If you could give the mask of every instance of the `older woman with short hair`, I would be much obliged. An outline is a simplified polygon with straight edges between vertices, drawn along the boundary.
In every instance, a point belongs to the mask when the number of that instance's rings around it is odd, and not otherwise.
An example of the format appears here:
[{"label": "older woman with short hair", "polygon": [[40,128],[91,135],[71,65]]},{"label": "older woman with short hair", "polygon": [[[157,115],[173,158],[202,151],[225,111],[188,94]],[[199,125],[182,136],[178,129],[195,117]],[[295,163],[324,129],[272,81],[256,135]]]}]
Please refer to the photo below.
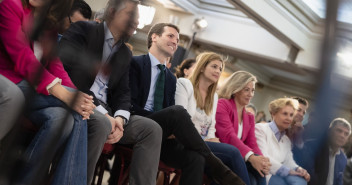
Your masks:
[{"label": "older woman with short hair", "polygon": [[264,175],[268,173],[270,168],[270,162],[268,158],[262,155],[262,153],[258,147],[254,131],[255,129],[255,122],[254,115],[246,111],[246,107],[254,95],[255,88],[255,84],[257,81],[256,77],[250,73],[245,71],[237,71],[230,76],[226,82],[222,86],[219,91],[219,98],[216,114],[216,134],[220,139],[221,142],[227,143],[232,145],[239,149],[242,157],[246,162],[252,185],[265,185],[266,183]]},{"label": "older woman with short hair", "polygon": [[280,98],[270,102],[269,107],[269,111],[272,117],[273,121],[268,124],[260,123],[256,125],[255,133],[256,135],[258,145],[264,155],[269,157],[272,164],[270,171],[270,175],[265,176],[270,185],[306,185],[308,180],[310,180],[310,176],[305,169],[302,168],[297,165],[293,158],[291,148],[291,143],[290,139],[286,136],[286,131],[290,126],[293,120],[293,116],[298,108],[298,101],[291,98]]}]

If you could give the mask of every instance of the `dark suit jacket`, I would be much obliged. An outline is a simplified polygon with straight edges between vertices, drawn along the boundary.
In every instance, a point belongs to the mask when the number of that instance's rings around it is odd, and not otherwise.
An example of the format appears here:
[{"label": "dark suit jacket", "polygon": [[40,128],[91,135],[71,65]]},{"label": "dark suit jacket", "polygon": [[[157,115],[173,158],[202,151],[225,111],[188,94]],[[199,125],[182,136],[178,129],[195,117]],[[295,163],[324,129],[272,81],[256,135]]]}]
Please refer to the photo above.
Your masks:
[{"label": "dark suit jacket", "polygon": [[[132,58],[130,70],[130,83],[132,102],[132,109],[131,107],[132,114],[135,114],[145,116],[151,114],[152,112],[144,110],[145,105],[149,94],[151,79],[151,61],[149,55],[142,55],[140,56],[135,56]],[[176,77],[172,74],[168,68],[166,68],[165,77],[164,95],[163,108],[171,106],[175,104],[176,79]]]},{"label": "dark suit jacket", "polygon": [[[325,141],[321,144],[314,140],[312,141],[306,142],[304,148],[299,150],[296,148],[294,148],[296,154],[299,154],[299,161],[296,162],[304,168],[309,172],[311,176],[311,181],[307,184],[312,185],[325,185],[327,180],[329,169],[329,148]],[[340,154],[335,156],[334,176],[333,185],[343,185],[343,173],[347,163],[347,159],[345,155],[341,149]]]},{"label": "dark suit jacket", "polygon": [[[65,69],[68,73],[76,87],[83,92],[90,94],[94,96],[94,103],[98,106],[100,104],[94,94],[90,89],[101,66],[105,33],[104,35],[104,23],[98,24],[91,22],[76,22],[70,26],[70,28],[66,31],[59,44],[59,55],[64,65]],[[130,99],[131,101],[130,93],[130,89],[128,84],[129,80],[129,67],[132,55],[131,52],[123,42],[117,52],[112,55],[107,68],[110,75],[108,85],[107,102],[113,113],[118,110],[123,110],[130,111]]]}]

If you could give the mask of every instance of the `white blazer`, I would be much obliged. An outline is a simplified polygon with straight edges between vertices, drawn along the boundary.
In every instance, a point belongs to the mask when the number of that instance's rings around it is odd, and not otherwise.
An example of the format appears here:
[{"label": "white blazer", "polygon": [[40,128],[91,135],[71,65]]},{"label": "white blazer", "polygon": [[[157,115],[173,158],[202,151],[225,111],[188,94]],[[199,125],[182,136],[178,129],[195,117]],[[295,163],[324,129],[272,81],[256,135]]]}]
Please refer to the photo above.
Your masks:
[{"label": "white blazer", "polygon": [[[190,80],[183,78],[179,78],[177,81],[176,87],[175,98],[175,103],[176,105],[180,105],[182,106],[187,110],[191,117],[195,115],[197,106],[195,97],[194,96],[194,91],[193,86]],[[218,95],[215,93],[214,97],[213,108],[211,115],[212,120],[209,129],[208,133],[207,138],[215,138],[215,134],[216,130],[215,127],[216,120],[215,122],[215,117],[218,99]],[[194,122],[195,128],[197,129],[198,133],[201,133],[201,128],[199,124]]]},{"label": "white blazer", "polygon": [[270,170],[270,174],[266,176],[267,183],[273,174],[274,176],[279,169],[283,164],[291,169],[294,169],[298,167],[296,163],[293,158],[291,143],[290,139],[286,135],[282,136],[281,140],[279,142],[276,138],[274,133],[270,127],[268,123],[258,123],[255,127],[255,134],[257,139],[257,143],[264,156],[268,157],[269,158],[272,165]]}]

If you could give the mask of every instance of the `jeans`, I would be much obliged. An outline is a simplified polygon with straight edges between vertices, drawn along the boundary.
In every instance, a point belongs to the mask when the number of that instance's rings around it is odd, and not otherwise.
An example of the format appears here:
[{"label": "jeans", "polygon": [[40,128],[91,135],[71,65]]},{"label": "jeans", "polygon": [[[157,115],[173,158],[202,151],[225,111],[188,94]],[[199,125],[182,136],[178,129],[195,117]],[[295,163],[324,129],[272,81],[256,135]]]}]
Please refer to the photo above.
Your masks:
[{"label": "jeans", "polygon": [[273,175],[270,179],[268,184],[271,185],[307,185],[307,181],[303,178],[299,176],[289,175],[285,177],[282,177],[277,175]]},{"label": "jeans", "polygon": [[235,173],[248,185],[250,185],[250,182],[247,170],[246,165],[238,149],[235,147],[231,145],[224,143],[206,142],[206,143],[215,156],[217,157]]},{"label": "jeans", "polygon": [[248,174],[251,182],[251,185],[266,185],[266,178],[261,176],[257,170],[253,167],[249,161],[247,161],[246,164],[248,170]]},{"label": "jeans", "polygon": [[31,142],[25,153],[25,163],[21,169],[18,180],[20,184],[40,184],[43,178],[48,171],[50,165],[53,161],[55,157],[58,159],[57,163],[51,183],[54,185],[64,185],[68,184],[83,185],[87,185],[87,124],[79,114],[68,109],[64,103],[55,97],[50,95],[48,96],[36,93],[34,89],[29,85],[27,81],[22,81],[16,85],[22,90],[22,91],[25,96],[27,105],[26,110],[29,118],[39,129],[34,138]]}]

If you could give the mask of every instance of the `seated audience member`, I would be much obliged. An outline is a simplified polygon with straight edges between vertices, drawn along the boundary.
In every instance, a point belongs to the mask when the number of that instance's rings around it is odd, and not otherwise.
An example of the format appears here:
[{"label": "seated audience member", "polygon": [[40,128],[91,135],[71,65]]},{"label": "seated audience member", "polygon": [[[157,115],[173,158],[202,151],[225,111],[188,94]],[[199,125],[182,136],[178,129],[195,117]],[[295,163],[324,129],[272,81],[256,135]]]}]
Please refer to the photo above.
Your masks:
[{"label": "seated audience member", "polygon": [[99,23],[103,22],[104,18],[103,20],[105,9],[103,9],[105,8],[101,9],[94,14],[94,16],[93,20],[97,22],[98,23]]},{"label": "seated audience member", "polygon": [[256,111],[256,107],[252,104],[249,104],[245,107],[247,112],[252,113],[252,115],[256,115],[257,109]]},{"label": "seated audience member", "polygon": [[195,59],[185,59],[181,64],[176,67],[175,68],[175,72],[176,70],[175,74],[176,78],[188,78],[188,77],[192,72],[194,68],[196,61]]},{"label": "seated audience member", "polygon": [[231,75],[219,90],[219,97],[221,98],[218,102],[216,114],[216,134],[220,139],[221,142],[227,143],[232,145],[239,149],[243,159],[247,162],[248,170],[252,183],[261,185],[265,184],[265,180],[264,175],[269,173],[270,168],[270,160],[264,155],[262,153],[258,147],[254,131],[255,129],[254,115],[246,111],[245,106],[249,104],[254,95],[256,79],[257,78],[250,73],[245,71],[237,71]]},{"label": "seated audience member", "polygon": [[257,140],[258,145],[264,155],[269,157],[272,164],[270,171],[270,175],[265,176],[270,185],[306,185],[309,180],[310,180],[310,176],[305,169],[297,165],[292,156],[291,145],[290,139],[286,136],[286,131],[292,123],[295,112],[298,108],[298,101],[290,98],[280,98],[270,102],[269,107],[269,111],[272,117],[272,122],[268,123],[262,123],[256,124],[256,128],[255,132]]},{"label": "seated audience member", "polygon": [[12,82],[5,77],[0,74],[0,118],[1,122],[0,127],[0,144],[1,146],[1,141],[12,128],[13,128],[16,121],[18,117],[22,111],[22,108],[24,104],[24,97],[22,91]]},{"label": "seated audience member", "polygon": [[309,185],[343,185],[343,173],[346,167],[347,159],[341,147],[346,144],[347,140],[351,133],[351,127],[350,123],[346,120],[342,118],[335,118],[330,124],[328,132],[328,136],[325,141],[321,142],[320,144],[318,140],[312,140],[305,143],[302,152],[305,156],[303,163],[306,165],[308,170],[312,177]]},{"label": "seated audience member", "polygon": [[[322,135],[324,135],[325,135],[326,129],[315,129],[318,128],[322,128],[320,127],[324,124],[316,121],[319,115],[318,116],[317,112],[313,111],[309,113],[308,121],[306,125],[304,125],[304,129],[303,138],[304,141],[310,141],[320,139]],[[328,124],[327,122],[326,124]]]},{"label": "seated audience member", "polygon": [[221,56],[212,52],[205,52],[198,55],[196,59],[197,62],[189,78],[189,80],[185,78],[179,78],[177,81],[175,97],[175,104],[183,106],[188,112],[197,130],[212,152],[247,184],[250,184],[247,170],[241,155],[237,148],[231,145],[223,143],[220,143],[219,138],[216,138],[215,133],[215,117],[218,99],[218,95],[216,93],[217,84],[224,67],[224,62]]},{"label": "seated audience member", "polygon": [[[242,180],[227,167],[212,153],[195,128],[189,115],[183,107],[175,104],[176,78],[165,65],[167,59],[173,55],[176,50],[179,39],[179,28],[173,24],[159,23],[151,27],[147,37],[149,54],[133,57],[130,70],[130,85],[132,96],[132,112],[135,114],[145,116],[154,120],[163,128],[163,143],[160,156],[162,161],[171,166],[182,170],[180,184],[184,184],[201,185],[203,177],[204,163],[210,166],[210,174],[215,180],[221,184],[243,184]],[[177,139],[166,139],[173,134]]]},{"label": "seated audience member", "polygon": [[299,97],[291,97],[294,99],[298,101],[299,105],[298,109],[295,113],[293,120],[290,127],[287,131],[287,136],[290,138],[293,148],[292,150],[294,159],[298,165],[303,166],[301,157],[300,157],[302,153],[300,149],[304,146],[304,140],[303,135],[304,131],[304,127],[302,123],[303,120],[309,105],[307,100],[303,98]]},{"label": "seated audience member", "polygon": [[257,112],[257,113],[255,117],[255,122],[258,123],[267,123],[266,116],[265,112],[264,111],[261,111]]},{"label": "seated audience member", "polygon": [[302,145],[303,143],[303,132],[304,128],[302,122],[306,113],[306,111],[308,108],[308,102],[306,99],[299,97],[291,97],[299,102],[299,106],[297,111],[296,111],[294,116],[293,121],[290,128],[288,129],[287,134],[294,146],[295,145]]},{"label": "seated audience member", "polygon": [[[89,21],[91,17],[92,13],[92,11],[89,5],[83,0],[74,0],[73,4],[68,16],[64,18],[63,23],[62,30],[60,30],[60,33],[64,33],[70,26],[73,23],[80,21]],[[62,36],[62,34],[59,34],[59,36],[58,40],[60,40]]]},{"label": "seated audience member", "polygon": [[[39,130],[24,153],[25,163],[19,170],[18,177],[14,180],[19,184],[39,184],[44,179],[44,175],[47,174],[49,167],[55,156],[59,157],[54,160],[58,162],[51,183],[60,185],[65,184],[87,184],[87,124],[85,120],[93,116],[94,103],[91,96],[77,91],[71,91],[74,86],[63,67],[61,61],[56,57],[50,55],[53,53],[50,49],[54,48],[57,40],[57,32],[60,20],[67,16],[72,0],[53,1],[50,5],[45,4],[47,1],[17,0],[3,0],[0,5],[0,73],[18,86],[22,91],[25,96],[26,103],[29,103],[26,110],[28,117]],[[43,16],[43,30],[33,27],[34,20],[39,21],[38,16]],[[39,41],[33,47],[33,41],[31,35],[33,28],[35,33],[39,32],[44,34],[37,34]],[[34,53],[43,53],[40,56]],[[67,107],[73,109],[68,111]]]},{"label": "seated audience member", "polygon": [[[133,145],[133,154],[130,166],[129,179],[129,185],[155,185],[158,167],[162,135],[162,131],[160,127],[157,123],[150,119],[139,116],[130,116],[131,99],[129,85],[129,68],[132,55],[130,49],[126,46],[125,42],[133,34],[137,27],[138,23],[138,0],[109,0],[106,8],[104,22],[100,23],[83,21],[72,24],[70,28],[66,31],[59,45],[59,54],[72,80],[79,89],[93,96],[95,105],[97,106],[95,113],[103,114],[105,118],[109,120],[111,132],[106,143],[112,144],[118,142],[121,144]],[[90,184],[93,174],[92,172],[89,181]],[[111,176],[116,177],[117,173]]]},{"label": "seated audience member", "polygon": [[352,158],[350,158],[347,163],[346,167],[344,171],[343,178],[343,185],[351,185],[352,183]]}]

